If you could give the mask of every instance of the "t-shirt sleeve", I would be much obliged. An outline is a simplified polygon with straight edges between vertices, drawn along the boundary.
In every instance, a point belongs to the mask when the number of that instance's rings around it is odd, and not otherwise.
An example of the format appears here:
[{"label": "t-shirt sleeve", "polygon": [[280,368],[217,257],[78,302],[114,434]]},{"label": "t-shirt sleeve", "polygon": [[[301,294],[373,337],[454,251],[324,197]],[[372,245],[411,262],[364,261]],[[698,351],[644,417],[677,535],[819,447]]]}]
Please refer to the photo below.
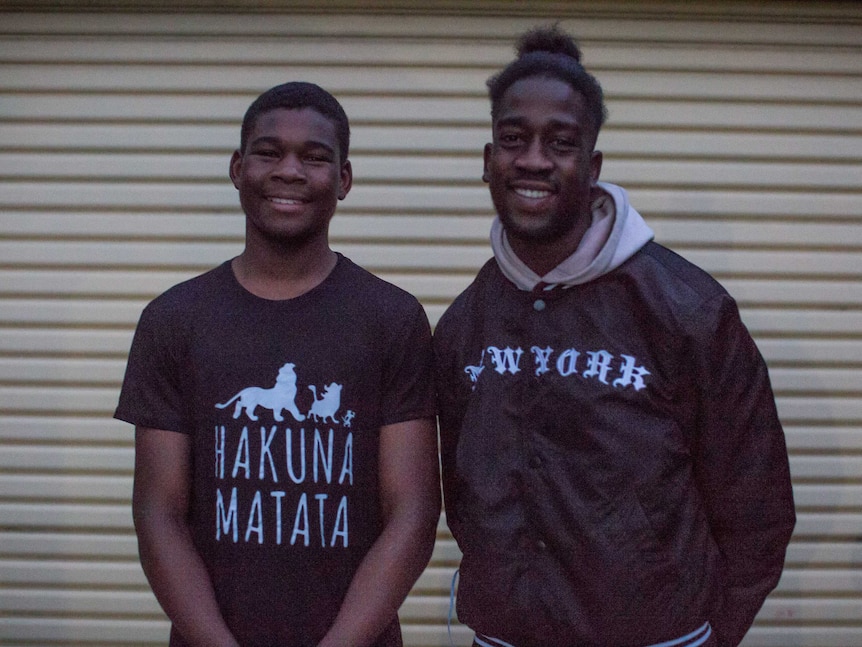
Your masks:
[{"label": "t-shirt sleeve", "polygon": [[422,418],[433,417],[435,413],[434,394],[432,378],[432,359],[431,332],[426,314],[418,301],[414,301],[414,306],[400,325],[396,325],[389,336],[389,346],[387,350],[386,371],[382,401],[382,424],[392,424]]},{"label": "t-shirt sleeve", "polygon": [[114,414],[115,418],[135,425],[188,433],[189,429],[185,414],[186,409],[183,405],[181,335],[171,321],[165,310],[152,303],[143,311],[134,335],[118,404]]}]

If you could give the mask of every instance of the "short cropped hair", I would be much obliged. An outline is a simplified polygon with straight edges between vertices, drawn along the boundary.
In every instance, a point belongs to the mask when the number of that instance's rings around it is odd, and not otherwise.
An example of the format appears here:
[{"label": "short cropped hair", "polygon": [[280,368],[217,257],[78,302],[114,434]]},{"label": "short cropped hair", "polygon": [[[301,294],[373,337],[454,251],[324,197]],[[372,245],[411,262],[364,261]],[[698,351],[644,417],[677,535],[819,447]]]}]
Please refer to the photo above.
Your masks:
[{"label": "short cropped hair", "polygon": [[306,108],[313,109],[331,121],[335,126],[341,161],[346,161],[349,153],[350,132],[348,118],[340,103],[327,91],[313,83],[296,81],[285,83],[274,87],[261,94],[247,109],[242,123],[241,132],[240,150],[244,152],[251,132],[260,116],[265,113],[278,109],[290,109],[294,110]]},{"label": "short cropped hair", "polygon": [[516,48],[517,57],[497,75],[491,77],[487,83],[491,104],[492,120],[496,121],[504,94],[514,83],[522,79],[532,77],[542,77],[558,79],[568,84],[584,98],[588,117],[594,130],[593,137],[593,146],[598,134],[607,117],[602,88],[597,79],[586,71],[581,63],[581,51],[573,38],[556,25],[548,27],[539,27],[527,32],[520,38]]}]

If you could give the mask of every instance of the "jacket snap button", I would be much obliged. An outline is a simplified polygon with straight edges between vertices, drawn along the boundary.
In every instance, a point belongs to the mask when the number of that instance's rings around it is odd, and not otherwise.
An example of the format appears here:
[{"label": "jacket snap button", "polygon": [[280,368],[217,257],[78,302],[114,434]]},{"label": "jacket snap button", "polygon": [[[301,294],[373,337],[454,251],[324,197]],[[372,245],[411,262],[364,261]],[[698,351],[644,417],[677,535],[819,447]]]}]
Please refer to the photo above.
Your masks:
[{"label": "jacket snap button", "polygon": [[535,311],[541,311],[545,309],[546,305],[545,301],[541,299],[539,299],[534,302],[533,306]]}]

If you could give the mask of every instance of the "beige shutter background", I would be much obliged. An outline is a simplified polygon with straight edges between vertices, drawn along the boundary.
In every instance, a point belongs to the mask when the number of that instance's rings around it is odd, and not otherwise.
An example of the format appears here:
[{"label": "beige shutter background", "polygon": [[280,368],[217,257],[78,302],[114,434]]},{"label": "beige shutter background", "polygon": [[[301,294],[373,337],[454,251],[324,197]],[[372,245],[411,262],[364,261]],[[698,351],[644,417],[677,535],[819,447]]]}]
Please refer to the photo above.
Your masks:
[{"label": "beige shutter background", "polygon": [[[129,510],[133,458],[132,429],[111,419],[134,326],[144,304],[168,286],[207,269],[242,250],[243,220],[226,170],[243,111],[260,91],[290,78],[317,81],[341,98],[352,120],[355,186],[333,223],[333,245],[356,261],[420,296],[434,322],[490,253],[486,238],[492,210],[481,175],[481,149],[490,131],[484,80],[510,59],[513,36],[532,24],[556,17],[582,41],[586,63],[606,88],[611,118],[599,141],[605,155],[603,178],[623,185],[663,242],[710,271],[733,292],[770,365],[791,454],[799,521],[783,578],[744,644],[749,647],[862,647],[862,163],[862,4],[854,2],[391,2],[322,4],[318,3],[97,2],[15,2],[0,2],[0,645],[10,647],[164,645],[168,627],[139,569]],[[445,646],[448,588],[459,554],[442,521],[435,556],[401,613],[407,646]],[[465,645],[469,634],[455,623],[454,643]]]}]

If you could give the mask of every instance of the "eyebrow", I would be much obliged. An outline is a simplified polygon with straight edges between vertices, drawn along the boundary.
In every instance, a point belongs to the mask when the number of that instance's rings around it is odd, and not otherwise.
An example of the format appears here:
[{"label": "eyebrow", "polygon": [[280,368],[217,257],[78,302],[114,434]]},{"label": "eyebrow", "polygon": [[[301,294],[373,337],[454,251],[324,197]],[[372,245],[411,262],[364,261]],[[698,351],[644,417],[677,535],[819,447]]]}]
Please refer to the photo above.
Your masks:
[{"label": "eyebrow", "polygon": [[[504,117],[497,120],[494,127],[524,127],[528,125],[528,121],[525,117],[514,116],[510,117]],[[565,129],[580,132],[583,126],[576,122],[564,121],[556,119],[552,119],[545,125],[555,130]]]},{"label": "eyebrow", "polygon": [[[324,142],[316,140],[308,140],[303,143],[303,148],[308,149],[315,149],[320,148],[334,154],[336,149],[332,146]],[[265,136],[256,137],[249,142],[249,146],[264,144],[280,145],[281,141],[278,137],[263,135]]]}]

